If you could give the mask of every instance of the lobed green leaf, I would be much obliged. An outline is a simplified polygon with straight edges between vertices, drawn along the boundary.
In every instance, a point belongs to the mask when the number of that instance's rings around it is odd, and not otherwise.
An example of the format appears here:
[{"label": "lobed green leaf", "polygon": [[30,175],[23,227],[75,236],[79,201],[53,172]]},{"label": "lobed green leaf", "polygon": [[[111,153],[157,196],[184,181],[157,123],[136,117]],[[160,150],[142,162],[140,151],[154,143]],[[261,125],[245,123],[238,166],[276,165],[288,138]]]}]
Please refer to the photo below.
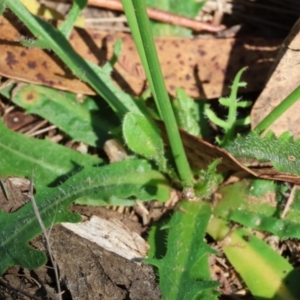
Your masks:
[{"label": "lobed green leaf", "polygon": [[[45,188],[37,193],[36,200],[41,218],[44,223],[46,228],[58,223],[65,222],[79,222],[81,218],[77,215],[68,211],[68,206],[77,199],[87,197],[96,201],[108,201],[112,196],[123,198],[133,197],[143,200],[158,199],[166,201],[169,195],[169,188],[165,179],[159,173],[152,170],[150,165],[145,160],[128,160],[101,167],[86,167],[57,188]],[[46,262],[46,256],[42,253],[31,248],[26,244],[36,236],[42,232],[33,210],[31,201],[15,212],[8,214],[0,211],[0,254],[1,258],[0,263],[0,276],[9,266],[20,265],[28,269],[38,268]]]},{"label": "lobed green leaf", "polygon": [[283,134],[278,138],[273,134],[271,133],[261,138],[256,132],[252,132],[244,137],[239,137],[224,147],[226,150],[236,157],[255,158],[260,161],[270,161],[276,170],[296,175],[300,175],[300,139],[294,140],[290,133],[287,132]]},{"label": "lobed green leaf", "polygon": [[227,120],[220,119],[212,110],[209,105],[205,105],[205,113],[211,122],[215,123],[217,126],[221,127],[224,131],[224,135],[223,139],[217,138],[217,143],[224,147],[228,142],[233,140],[234,138],[236,127],[241,125],[245,125],[250,120],[246,118],[242,120],[237,118],[237,109],[240,107],[249,107],[249,101],[239,102],[237,93],[239,87],[243,87],[247,84],[245,82],[241,82],[241,77],[246,68],[242,68],[236,75],[232,84],[230,96],[227,98],[220,98],[218,102],[228,108]]},{"label": "lobed green leaf", "polygon": [[68,39],[74,26],[77,19],[81,11],[83,10],[87,3],[87,0],[75,0],[73,3],[71,8],[66,18],[63,23],[59,26],[59,31]]},{"label": "lobed green leaf", "polygon": [[[195,299],[216,300],[219,294],[215,289],[220,284],[211,280],[208,261],[208,255],[215,252],[205,243],[204,239],[206,228],[211,215],[211,211],[210,204],[203,202],[190,202],[186,201],[181,203],[180,207],[173,215],[167,225],[168,236],[167,241],[167,251],[164,257],[149,258],[145,261],[152,264],[159,268],[159,278],[161,291],[164,299],[180,300],[185,299]],[[158,244],[164,241],[154,241]]]},{"label": "lobed green leaf", "polygon": [[15,175],[15,176],[31,178],[33,171],[36,175],[35,180],[36,187],[39,191],[47,186],[56,186],[68,178],[70,175],[79,171],[85,166],[98,165],[104,163],[101,159],[88,155],[84,155],[75,151],[54,143],[48,140],[38,140],[12,131],[5,126],[1,120],[0,123],[0,176],[3,177]]}]

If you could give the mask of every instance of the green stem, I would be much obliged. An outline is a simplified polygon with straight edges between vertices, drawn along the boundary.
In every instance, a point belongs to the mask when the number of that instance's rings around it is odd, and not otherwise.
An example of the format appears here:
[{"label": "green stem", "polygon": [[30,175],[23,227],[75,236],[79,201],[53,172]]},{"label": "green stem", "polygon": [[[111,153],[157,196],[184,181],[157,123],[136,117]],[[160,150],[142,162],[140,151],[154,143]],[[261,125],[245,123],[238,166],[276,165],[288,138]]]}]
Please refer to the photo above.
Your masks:
[{"label": "green stem", "polygon": [[[134,20],[134,24],[138,24],[139,31],[133,28],[132,29],[133,34],[140,35],[134,39],[139,40],[143,43],[143,51],[145,55],[146,64],[145,68],[149,83],[158,107],[158,109],[165,124],[173,155],[181,181],[184,187],[191,187],[193,186],[191,170],[186,156],[179,132],[175,117],[167,91],[158,58],[146,10],[145,2],[142,0],[132,0],[130,4],[128,0],[122,0],[123,5],[127,18],[132,18],[132,4],[134,10],[136,22]],[[142,64],[144,59],[141,56]]]},{"label": "green stem", "polygon": [[[133,5],[131,1],[126,1],[122,0],[125,13],[126,13],[127,21],[129,26],[137,49],[144,69],[148,80],[151,87],[153,86],[152,79],[150,75],[150,72],[149,67],[147,63],[146,55],[144,49],[143,43],[141,38],[141,34],[136,17]],[[156,103],[156,106],[159,112],[160,117],[161,115],[159,105],[156,100],[158,99],[155,95],[155,91],[151,90],[152,94],[154,95],[154,99]]]},{"label": "green stem", "polygon": [[300,86],[299,86],[286,98],[274,109],[257,125],[256,126],[253,130],[257,131],[260,134],[264,131],[273,123],[286,111],[298,100],[300,99]]}]

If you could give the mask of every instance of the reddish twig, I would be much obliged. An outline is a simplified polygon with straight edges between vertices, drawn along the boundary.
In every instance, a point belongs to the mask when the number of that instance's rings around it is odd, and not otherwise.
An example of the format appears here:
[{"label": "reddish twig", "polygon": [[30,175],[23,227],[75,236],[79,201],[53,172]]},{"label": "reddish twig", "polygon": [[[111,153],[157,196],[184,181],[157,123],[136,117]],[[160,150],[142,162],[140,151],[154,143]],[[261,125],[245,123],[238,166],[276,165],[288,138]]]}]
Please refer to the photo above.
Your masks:
[{"label": "reddish twig", "polygon": [[[200,31],[204,30],[212,32],[217,32],[221,31],[226,27],[222,26],[218,26],[196,20],[182,16],[174,14],[164,11],[156,9],[151,8],[147,8],[147,12],[150,19],[152,19],[170,24],[175,25],[186,27],[191,29],[195,31]],[[100,7],[107,8],[112,10],[123,11],[122,3],[117,0],[88,0],[88,5]]]}]

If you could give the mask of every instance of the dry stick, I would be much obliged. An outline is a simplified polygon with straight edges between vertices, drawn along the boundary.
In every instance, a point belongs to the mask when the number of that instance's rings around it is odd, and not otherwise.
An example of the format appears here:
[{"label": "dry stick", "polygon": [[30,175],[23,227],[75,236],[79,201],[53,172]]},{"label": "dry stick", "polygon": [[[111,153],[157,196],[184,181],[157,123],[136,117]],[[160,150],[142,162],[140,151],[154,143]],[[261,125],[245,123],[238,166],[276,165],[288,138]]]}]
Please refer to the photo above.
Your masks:
[{"label": "dry stick", "polygon": [[46,245],[49,256],[55,273],[55,276],[59,299],[62,300],[62,295],[60,286],[59,279],[58,271],[56,262],[54,261],[51,249],[50,240],[50,234],[52,225],[48,233],[43,222],[40,215],[39,210],[34,197],[33,190],[33,175],[30,184],[29,195],[32,202],[33,207],[35,215],[39,223],[46,241]]},{"label": "dry stick", "polygon": [[293,202],[294,201],[295,193],[296,190],[299,189],[299,185],[294,185],[291,190],[290,194],[284,208],[283,212],[281,214],[280,218],[283,219],[284,219],[286,215],[289,210],[289,209]]},{"label": "dry stick", "polygon": [[220,24],[221,24],[224,14],[225,6],[226,2],[225,4],[224,0],[216,0],[217,6],[217,8],[214,15],[212,24],[216,26]]},{"label": "dry stick", "polygon": [[28,293],[27,292],[16,287],[11,286],[10,284],[6,282],[2,279],[0,277],[0,284],[4,286],[8,289],[14,291],[16,293],[20,294],[29,298],[29,299],[40,300],[40,298],[35,297],[35,296]]},{"label": "dry stick", "polygon": [[48,120],[44,120],[40,122],[35,126],[23,134],[28,135],[29,135],[35,132],[42,127],[48,123]]},{"label": "dry stick", "polygon": [[53,129],[55,129],[58,127],[54,125],[51,125],[47,127],[39,130],[35,132],[30,133],[30,134],[27,133],[25,134],[32,137],[33,136],[35,136],[45,132],[49,131]]},{"label": "dry stick", "polygon": [[4,196],[5,196],[7,201],[9,201],[9,193],[7,189],[6,188],[4,181],[3,182],[0,178],[0,185],[3,191]]},{"label": "dry stick", "polygon": [[[200,31],[204,30],[212,32],[218,32],[223,30],[226,28],[223,26],[218,26],[199,21],[189,18],[164,11],[156,9],[151,8],[147,8],[147,11],[149,18],[159,21],[175,25],[186,27],[194,30],[195,31]],[[88,0],[88,5],[100,7],[107,8],[112,10],[123,11],[123,7],[120,1],[116,0]]]}]

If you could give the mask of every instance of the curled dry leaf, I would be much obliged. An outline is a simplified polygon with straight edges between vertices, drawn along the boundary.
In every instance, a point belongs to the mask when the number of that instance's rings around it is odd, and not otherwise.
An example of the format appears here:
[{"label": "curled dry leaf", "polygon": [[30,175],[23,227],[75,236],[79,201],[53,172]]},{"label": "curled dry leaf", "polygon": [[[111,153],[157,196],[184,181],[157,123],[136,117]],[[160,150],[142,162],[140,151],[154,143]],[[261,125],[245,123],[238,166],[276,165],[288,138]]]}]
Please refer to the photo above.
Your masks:
[{"label": "curled dry leaf", "polygon": [[[263,119],[291,93],[295,89],[300,85],[300,18],[296,23],[283,43],[276,59],[270,72],[270,77],[265,88],[253,106],[251,114],[252,126],[253,128]],[[288,110],[267,129],[271,130],[278,136],[287,130],[294,134],[292,135],[296,138],[300,137],[300,126],[299,128],[300,117],[299,113],[300,109],[300,102],[298,101],[293,106],[293,108]]]},{"label": "curled dry leaf", "polygon": [[[160,37],[155,40],[160,61],[168,92],[173,96],[177,87],[185,89],[188,95],[195,98],[214,98],[229,93],[229,86],[238,70],[246,66],[250,66],[243,79],[248,83],[246,91],[253,91],[261,89],[281,41],[256,38],[198,39]],[[1,33],[0,56],[0,75],[19,80],[48,86],[83,94],[94,94],[93,90],[88,86],[75,78],[65,66],[60,61],[58,57],[40,49],[22,47],[18,41],[23,38],[26,30],[20,23],[10,21],[1,15],[0,20]],[[108,33],[75,28],[70,36],[70,42],[76,51],[83,57],[100,65],[112,57],[113,53],[113,46],[117,39],[122,39],[123,43],[122,52],[115,66],[113,78],[122,89],[137,95],[141,93],[145,86],[145,76],[132,39],[130,35],[121,33]]]},{"label": "curled dry leaf", "polygon": [[[283,181],[299,184],[300,182],[300,176],[282,172],[278,172],[271,164],[261,164],[257,163],[252,166],[246,166],[240,161],[231,155],[229,152],[192,135],[181,129],[180,133],[189,162],[192,168],[196,168],[202,170],[206,170],[210,164],[216,159],[222,159],[217,168],[217,172],[238,171],[245,171],[249,174],[259,178]],[[162,130],[165,141],[167,141],[164,125],[161,121],[156,121],[156,122]]]}]

